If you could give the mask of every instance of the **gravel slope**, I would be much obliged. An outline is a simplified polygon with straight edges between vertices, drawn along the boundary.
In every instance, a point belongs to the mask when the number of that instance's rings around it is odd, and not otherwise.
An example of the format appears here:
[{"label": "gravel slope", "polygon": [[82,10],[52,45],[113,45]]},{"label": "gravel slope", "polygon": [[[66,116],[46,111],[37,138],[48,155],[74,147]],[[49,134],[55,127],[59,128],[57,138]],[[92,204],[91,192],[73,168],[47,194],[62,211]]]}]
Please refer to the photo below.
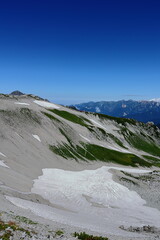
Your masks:
[{"label": "gravel slope", "polygon": [[[1,221],[7,222],[11,221],[16,222],[19,226],[32,232],[37,232],[32,234],[31,238],[23,231],[14,231],[11,239],[56,239],[60,238],[65,239],[73,239],[72,233],[76,231],[78,232],[85,231],[90,234],[100,235],[100,232],[91,230],[89,228],[72,226],[43,218],[35,214],[28,209],[20,208],[16,206],[6,199],[6,196],[13,197],[26,200],[32,203],[42,204],[49,207],[58,207],[58,203],[54,203],[45,197],[31,191],[35,180],[42,176],[42,169],[59,169],[69,171],[95,170],[104,166],[117,166],[114,164],[110,164],[99,162],[77,162],[74,160],[67,160],[51,152],[49,148],[49,144],[54,145],[58,143],[67,142],[65,137],[59,131],[56,125],[41,112],[48,112],[44,107],[32,101],[35,100],[27,96],[20,97],[0,98],[0,112],[1,116],[0,121],[0,203]],[[160,210],[160,179],[159,172],[152,172],[152,174],[147,173],[144,177],[138,174],[131,173],[128,175],[118,170],[110,170],[112,174],[112,178],[116,184],[118,183],[130,190],[136,192],[140,197],[146,201],[146,206],[155,208],[155,210]],[[159,239],[159,229],[154,228],[154,233],[148,232],[148,229],[136,229],[143,226],[134,226],[135,229],[129,228],[129,226],[125,226],[118,230],[120,234],[110,233],[102,234],[114,240],[143,239]],[[72,134],[75,144],[82,140],[87,142],[91,141],[94,144],[102,144],[107,147],[118,148],[116,144],[112,142],[108,143],[104,140],[98,140],[82,126],[68,121],[57,116],[55,116],[63,122],[63,126]],[[105,123],[108,133],[113,133],[118,136],[117,130],[117,126],[110,121]],[[130,147],[129,151],[137,155],[144,154]],[[28,224],[23,217],[27,217],[38,224]],[[63,229],[64,233],[60,236],[56,235],[56,231]],[[101,124],[96,117],[92,117],[92,122]],[[56,109],[67,110],[62,106],[56,105]],[[72,109],[67,111],[73,113]],[[155,218],[155,225],[158,223]],[[123,150],[119,146],[119,151]],[[83,116],[83,113],[78,113]],[[30,109],[29,113],[27,109]]]}]

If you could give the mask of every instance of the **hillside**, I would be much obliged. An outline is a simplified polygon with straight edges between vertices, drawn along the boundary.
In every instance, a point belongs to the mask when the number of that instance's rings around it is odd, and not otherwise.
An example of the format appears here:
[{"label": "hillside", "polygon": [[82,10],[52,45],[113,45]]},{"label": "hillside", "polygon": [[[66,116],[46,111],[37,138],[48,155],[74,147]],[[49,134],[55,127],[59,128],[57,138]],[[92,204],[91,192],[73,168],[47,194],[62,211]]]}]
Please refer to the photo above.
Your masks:
[{"label": "hillside", "polygon": [[[145,200],[148,197],[139,190],[138,194],[136,193],[137,189],[130,191],[132,184],[137,186],[137,181],[142,181],[141,186],[144,180],[140,178],[135,181],[133,173],[137,174],[136,177],[140,175],[150,176],[150,172],[152,172],[160,166],[160,130],[154,125],[150,123],[146,124],[134,120],[112,117],[95,113],[87,113],[81,112],[45,101],[33,95],[0,95],[0,194],[1,212],[3,208],[12,209],[12,204],[18,208],[26,209],[23,214],[30,211],[37,216],[71,226],[84,228],[101,233],[111,233],[123,235],[124,230],[118,230],[124,219],[130,226],[138,211],[144,210],[145,215],[139,214],[140,222],[144,217],[144,224],[154,224],[153,219],[159,219],[159,211],[155,208],[151,215],[150,209],[156,205],[155,200],[151,201],[147,199],[149,207],[144,207],[145,201],[139,196],[143,195]],[[100,226],[96,224],[100,221],[99,213],[102,219],[106,219],[106,214],[113,215],[113,219],[110,224],[105,220]],[[114,227],[117,212],[111,208],[119,209],[119,219]],[[137,210],[134,214],[132,202],[136,202]],[[112,206],[109,211],[102,213],[101,209],[107,209],[107,206]],[[130,208],[124,217],[122,213],[126,207]],[[134,217],[128,220],[128,213],[130,216],[132,211]],[[132,224],[138,226],[139,222],[134,220]],[[109,224],[108,230],[105,232],[105,224]],[[142,186],[148,191],[148,185]],[[130,182],[130,186],[126,185],[126,181]],[[113,180],[112,175],[116,177],[116,181]],[[127,177],[126,170],[130,176]],[[157,171],[156,179],[159,176]],[[156,190],[153,194],[158,194]],[[42,208],[47,210],[42,212]],[[125,178],[130,180],[123,181]]]},{"label": "hillside", "polygon": [[[113,117],[102,115],[103,114],[82,113],[50,103],[36,100],[32,97],[26,97],[7,99],[1,98],[1,105],[0,113],[1,123],[1,135],[4,148],[9,144],[9,146],[13,145],[12,149],[12,158],[17,158],[16,154],[20,155],[25,151],[29,154],[35,151],[35,154],[43,155],[45,154],[38,151],[45,151],[51,158],[62,159],[72,159],[78,161],[98,161],[113,162],[124,165],[139,166],[137,165],[147,166],[154,165],[158,166],[159,162],[160,148],[159,149],[160,139],[160,130],[152,124],[144,124],[133,120]],[[43,145],[37,152],[36,153],[35,148]],[[14,145],[11,139],[14,138]],[[21,140],[19,145],[20,138]]]}]

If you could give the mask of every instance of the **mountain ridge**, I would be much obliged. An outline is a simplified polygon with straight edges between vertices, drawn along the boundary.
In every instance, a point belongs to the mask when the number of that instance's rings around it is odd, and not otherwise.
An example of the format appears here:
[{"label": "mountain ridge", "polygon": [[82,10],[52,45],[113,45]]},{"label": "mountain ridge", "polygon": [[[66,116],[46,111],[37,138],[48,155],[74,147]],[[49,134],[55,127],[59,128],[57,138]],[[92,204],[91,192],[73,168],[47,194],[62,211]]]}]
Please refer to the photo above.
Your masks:
[{"label": "mountain ridge", "polygon": [[[54,145],[52,144],[53,140],[48,142],[48,151],[51,151],[55,155],[63,158],[89,161],[90,160],[98,160],[107,161],[106,155],[115,158],[114,162],[118,161],[117,154],[113,151],[117,151],[122,157],[122,164],[129,164],[134,165],[131,155],[136,153],[138,161],[143,162],[149,166],[148,159],[142,156],[143,155],[151,154],[151,158],[155,157],[159,158],[157,154],[160,154],[158,145],[160,144],[160,132],[152,123],[144,124],[134,120],[108,116],[97,113],[84,113],[45,101],[38,97],[38,100],[32,96],[28,95],[23,95],[25,96],[13,97],[8,102],[8,97],[4,97],[0,98],[0,101],[3,101],[7,108],[0,111],[1,115],[1,120],[5,119],[4,126],[8,123],[14,126],[22,119],[23,124],[25,121],[27,125],[32,123],[40,126],[41,119],[48,120],[49,125],[54,125],[57,129],[56,138],[53,133],[52,139],[58,144]],[[141,147],[137,146],[136,141],[143,142]],[[123,161],[123,160],[128,153],[128,163]],[[22,131],[24,127],[22,123],[19,123]],[[55,139],[66,139],[59,142]],[[86,156],[84,150],[85,148],[88,153]],[[100,152],[106,152],[104,156]],[[138,151],[143,152],[142,155]],[[16,132],[19,131],[17,128]]]},{"label": "mountain ridge", "polygon": [[72,105],[75,106],[78,110],[82,111],[95,112],[113,116],[115,117],[132,118],[146,123],[147,122],[154,122],[155,124],[159,124],[160,122],[160,103],[156,101],[151,100],[147,101],[124,100],[123,100],[118,100],[120,101],[110,101],[90,102]]}]

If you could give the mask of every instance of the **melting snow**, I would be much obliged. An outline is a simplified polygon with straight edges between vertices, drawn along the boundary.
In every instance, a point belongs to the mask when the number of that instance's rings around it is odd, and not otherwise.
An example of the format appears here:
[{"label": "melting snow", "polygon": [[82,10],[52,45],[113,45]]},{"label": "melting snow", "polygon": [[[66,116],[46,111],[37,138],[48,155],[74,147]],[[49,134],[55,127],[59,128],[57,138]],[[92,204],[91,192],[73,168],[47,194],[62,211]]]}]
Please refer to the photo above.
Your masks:
[{"label": "melting snow", "polygon": [[19,102],[15,102],[15,104],[24,105],[29,106],[31,104]]},{"label": "melting snow", "polygon": [[[109,171],[111,168],[131,172],[144,173],[149,171],[134,169],[111,167],[103,167],[95,170],[87,170],[76,172],[57,169],[43,169],[43,175],[34,181],[32,192],[38,194],[47,199],[53,204],[53,208],[48,206],[12,197],[8,197],[6,198],[16,205],[23,208],[28,209],[40,216],[62,223],[85,228],[103,233],[127,234],[131,234],[133,233],[128,233],[119,229],[120,225],[130,226],[130,225],[134,226],[153,225],[160,226],[160,212],[156,209],[144,206],[146,202],[135,192],[116,182],[112,179],[112,175]],[[56,205],[61,206],[57,209]]]},{"label": "melting snow", "polygon": [[59,109],[60,107],[52,103],[44,101],[35,100],[34,103],[35,103],[41,106],[46,108]]},{"label": "melting snow", "polygon": [[37,135],[33,135],[32,133],[32,136],[40,142],[41,142],[41,140],[39,136]]},{"label": "melting snow", "polygon": [[[60,204],[60,201],[64,208],[66,205],[69,209],[77,211],[79,209],[83,209],[86,205],[86,200],[80,196],[84,194],[89,197],[91,197],[93,202],[102,204],[106,207],[112,206],[125,208],[126,204],[128,205],[132,204],[133,198],[137,204],[143,205],[146,202],[140,198],[136,192],[130,191],[125,187],[117,183],[112,180],[112,174],[108,171],[111,167],[103,167],[96,170],[86,170],[78,172],[68,171],[57,169],[43,169],[43,175],[39,177],[39,179],[34,181],[34,185],[32,189],[32,192],[38,193],[52,202],[58,201]],[[124,168],[113,168],[119,170],[124,170]],[[136,172],[135,170],[129,169],[128,171]],[[144,172],[146,171],[137,171],[138,172]],[[65,197],[63,200],[63,195]]]}]

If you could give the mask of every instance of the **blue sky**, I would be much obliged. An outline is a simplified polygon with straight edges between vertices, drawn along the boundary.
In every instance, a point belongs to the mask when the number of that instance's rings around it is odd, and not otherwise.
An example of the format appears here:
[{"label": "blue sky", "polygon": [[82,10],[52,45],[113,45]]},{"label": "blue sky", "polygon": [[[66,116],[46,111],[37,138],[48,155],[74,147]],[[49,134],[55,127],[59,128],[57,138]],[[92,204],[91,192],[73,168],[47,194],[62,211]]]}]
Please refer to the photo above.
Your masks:
[{"label": "blue sky", "polygon": [[34,93],[57,103],[69,104],[90,101],[128,99],[147,99],[160,97],[160,13],[160,0],[129,0],[50,0],[33,0],[9,1],[5,0],[0,4],[0,92],[7,93],[17,89],[27,93]]}]

